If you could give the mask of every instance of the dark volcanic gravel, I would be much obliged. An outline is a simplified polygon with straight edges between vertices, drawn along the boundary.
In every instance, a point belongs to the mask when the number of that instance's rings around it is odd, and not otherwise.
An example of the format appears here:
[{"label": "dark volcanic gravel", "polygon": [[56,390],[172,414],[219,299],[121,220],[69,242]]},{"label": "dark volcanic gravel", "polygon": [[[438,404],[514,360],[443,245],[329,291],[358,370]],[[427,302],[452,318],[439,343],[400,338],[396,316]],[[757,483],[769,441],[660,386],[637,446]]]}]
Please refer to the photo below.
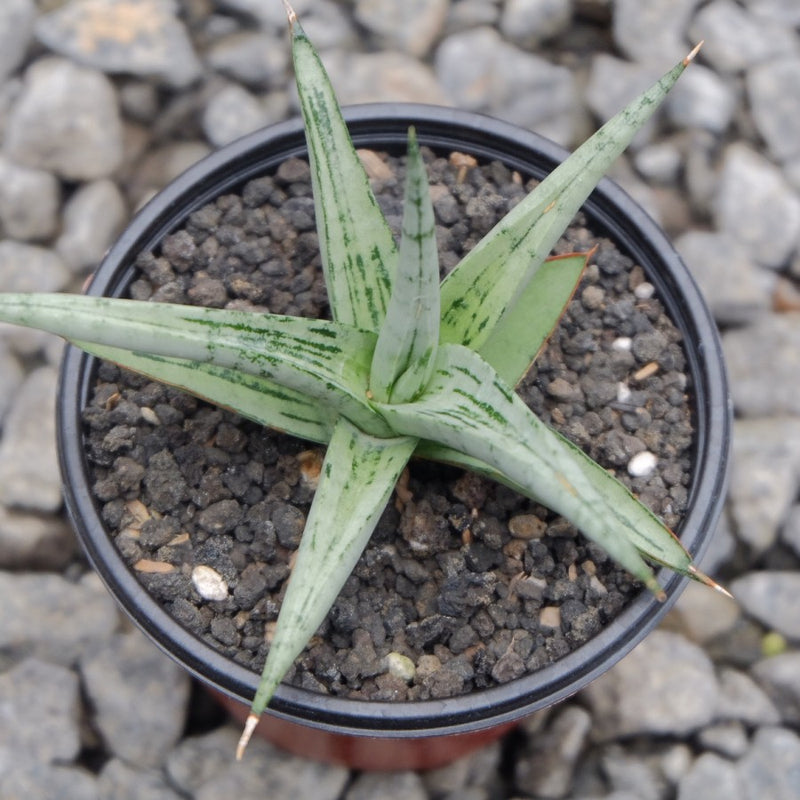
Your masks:
[{"label": "dark volcanic gravel", "polygon": [[[415,461],[329,616],[288,679],[310,689],[373,699],[420,699],[450,696],[514,679],[559,658],[597,633],[640,589],[596,547],[558,517],[505,488],[457,470]],[[235,659],[259,672],[266,653],[265,635],[276,618],[290,558],[302,531],[324,449],[262,428],[167,387],[102,364],[85,418],[87,447],[94,471],[94,489],[113,537],[144,585],[189,629]],[[621,477],[670,525],[676,525],[686,505],[692,440],[691,411],[679,337],[639,267],[603,240],[557,332],[518,390],[533,410]],[[167,238],[159,253],[142,255],[130,297],[315,316],[326,314],[307,164],[293,159],[273,176],[250,181],[239,196],[225,196],[191,215],[184,229]],[[463,170],[428,154],[443,269],[450,269],[527,189],[500,164]],[[391,160],[373,183],[392,226],[400,226],[402,160]],[[597,241],[578,219],[557,250],[587,250]],[[632,479],[626,471],[633,457],[646,451],[658,457],[654,471]],[[400,675],[393,653],[409,657],[417,672],[410,682]],[[198,566],[211,568],[211,583],[198,594]]]}]

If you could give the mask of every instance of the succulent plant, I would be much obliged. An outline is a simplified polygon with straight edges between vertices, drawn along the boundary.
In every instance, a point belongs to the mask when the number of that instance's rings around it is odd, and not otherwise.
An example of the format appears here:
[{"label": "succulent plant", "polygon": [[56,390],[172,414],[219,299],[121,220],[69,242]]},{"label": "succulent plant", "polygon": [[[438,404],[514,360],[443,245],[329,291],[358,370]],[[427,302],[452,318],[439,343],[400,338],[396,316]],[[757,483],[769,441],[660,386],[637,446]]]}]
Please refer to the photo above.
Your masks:
[{"label": "succulent plant", "polygon": [[413,455],[455,464],[500,481],[566,517],[660,598],[663,594],[648,561],[716,587],[693,564],[690,555],[663,522],[585,453],[539,420],[514,391],[565,309],[586,264],[587,253],[549,258],[551,250],[595,185],[653,112],[692,59],[696,49],[589,139],[521,201],[440,283],[434,216],[426,172],[414,130],[409,131],[404,213],[398,246],[377,204],[318,55],[289,8],[293,56],[311,166],[318,234],[332,320],[317,320],[244,311],[60,294],[1,294],[0,319],[57,333],[91,354],[181,388],[260,423],[328,446],[259,687],[237,752],[238,758],[282,678],[324,619],[363,550],[407,462]]}]

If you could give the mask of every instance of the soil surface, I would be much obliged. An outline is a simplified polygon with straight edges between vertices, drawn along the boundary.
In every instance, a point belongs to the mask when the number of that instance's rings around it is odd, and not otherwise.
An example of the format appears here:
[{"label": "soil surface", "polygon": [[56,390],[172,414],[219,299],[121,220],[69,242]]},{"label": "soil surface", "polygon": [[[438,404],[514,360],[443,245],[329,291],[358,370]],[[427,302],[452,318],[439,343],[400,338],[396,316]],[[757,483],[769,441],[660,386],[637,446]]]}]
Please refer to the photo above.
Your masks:
[{"label": "soil surface", "polygon": [[[309,689],[358,698],[406,700],[446,697],[512,680],[558,659],[597,634],[641,589],[600,550],[556,515],[501,486],[451,468],[414,460],[329,616],[286,680]],[[146,587],[181,623],[230,657],[259,672],[309,505],[323,448],[263,428],[163,385],[102,363],[85,417],[86,443],[103,516],[121,552]],[[687,501],[692,439],[691,404],[680,338],[640,267],[606,240],[597,240],[578,217],[556,251],[598,249],[556,333],[518,389],[527,405],[617,475],[672,527],[678,524]],[[307,163],[292,159],[274,175],[250,181],[240,195],[228,195],[192,214],[183,229],[166,238],[159,252],[142,255],[130,297],[311,316],[327,315]],[[473,168],[426,153],[439,229],[442,270],[448,271],[530,187],[499,163]],[[403,159],[368,155],[375,191],[393,229],[400,224]]]}]

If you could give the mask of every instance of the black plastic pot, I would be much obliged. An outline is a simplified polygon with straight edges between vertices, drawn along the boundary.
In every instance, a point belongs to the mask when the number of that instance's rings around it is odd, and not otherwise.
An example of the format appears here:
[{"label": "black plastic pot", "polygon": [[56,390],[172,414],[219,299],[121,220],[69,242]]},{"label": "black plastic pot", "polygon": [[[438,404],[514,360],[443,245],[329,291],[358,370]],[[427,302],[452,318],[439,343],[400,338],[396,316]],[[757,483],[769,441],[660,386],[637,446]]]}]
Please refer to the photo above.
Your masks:
[{"label": "black plastic pot", "polygon": [[[428,761],[402,757],[404,740],[459,734],[453,741],[479,743],[477,732],[506,725],[570,696],[615,664],[657,625],[680,594],[687,581],[666,570],[659,576],[669,599],[661,604],[645,591],[595,638],[554,664],[505,685],[451,699],[410,703],[362,702],[321,695],[285,685],[278,690],[270,710],[276,719],[350,737],[389,738],[395,758],[385,764],[373,755],[355,766],[396,768],[433,765]],[[731,414],[721,349],[714,323],[690,274],[661,230],[619,187],[605,179],[583,208],[594,231],[612,238],[620,249],[641,264],[683,337],[695,406],[695,451],[689,506],[679,533],[685,546],[698,558],[714,530],[724,498],[729,451]],[[201,680],[230,697],[250,704],[259,676],[224,657],[179,625],[142,587],[125,563],[104,527],[92,494],[87,462],[82,444],[81,414],[91,390],[93,358],[68,347],[62,364],[58,418],[58,436],[67,508],[90,561],[121,606],[156,643]],[[272,171],[287,157],[305,154],[305,141],[300,121],[292,121],[260,131],[229,145],[194,166],[167,187],[138,214],[101,264],[88,291],[95,295],[119,296],[131,281],[136,255],[157,245],[164,235],[179,227],[191,212],[221,193],[232,191],[253,177]],[[415,124],[421,143],[444,153],[457,149],[483,159],[498,159],[525,176],[542,177],[567,155],[564,150],[537,135],[487,117],[437,107],[393,104],[354,107],[345,112],[356,145],[403,152],[408,125]],[[311,756],[307,737],[301,750]],[[437,764],[455,756],[443,755],[434,760]]]}]

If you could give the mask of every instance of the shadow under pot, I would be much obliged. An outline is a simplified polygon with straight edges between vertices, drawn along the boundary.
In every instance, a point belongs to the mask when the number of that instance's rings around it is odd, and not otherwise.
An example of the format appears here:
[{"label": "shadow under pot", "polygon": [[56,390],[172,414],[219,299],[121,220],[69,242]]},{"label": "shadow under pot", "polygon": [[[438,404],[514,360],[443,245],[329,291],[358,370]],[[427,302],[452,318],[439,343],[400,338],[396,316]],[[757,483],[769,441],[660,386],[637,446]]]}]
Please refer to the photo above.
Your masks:
[{"label": "shadow under pot", "polygon": [[[293,753],[365,769],[422,769],[444,765],[501,736],[525,717],[572,695],[614,665],[660,622],[687,583],[667,570],[658,575],[668,599],[660,604],[563,520],[509,490],[446,466],[412,460],[402,491],[390,503],[367,549],[327,620],[278,691],[258,730]],[[274,619],[313,489],[314,470],[323,448],[260,428],[231,414],[98,361],[69,346],[61,368],[58,438],[68,512],[89,559],[119,604],[149,637],[242,717],[256,691],[269,625]],[[723,504],[732,417],[717,330],[694,282],[662,231],[618,186],[604,179],[558,246],[585,250],[599,242],[597,254],[555,334],[517,390],[529,406],[614,471],[671,524],[696,559],[708,543]],[[253,133],[199,162],[158,194],[134,219],[96,271],[88,293],[212,304],[247,303],[299,315],[326,313],[301,123],[294,120]],[[415,125],[431,172],[444,269],[451,267],[534,181],[549,173],[567,153],[537,135],[484,116],[427,106],[391,104],[354,107],[344,112],[357,147],[365,149],[376,193],[390,223],[399,223],[402,164],[408,126]],[[223,599],[203,599],[191,577],[197,566],[209,566],[226,579],[228,593]],[[643,448],[657,456],[654,472],[632,477],[626,466]]]}]

